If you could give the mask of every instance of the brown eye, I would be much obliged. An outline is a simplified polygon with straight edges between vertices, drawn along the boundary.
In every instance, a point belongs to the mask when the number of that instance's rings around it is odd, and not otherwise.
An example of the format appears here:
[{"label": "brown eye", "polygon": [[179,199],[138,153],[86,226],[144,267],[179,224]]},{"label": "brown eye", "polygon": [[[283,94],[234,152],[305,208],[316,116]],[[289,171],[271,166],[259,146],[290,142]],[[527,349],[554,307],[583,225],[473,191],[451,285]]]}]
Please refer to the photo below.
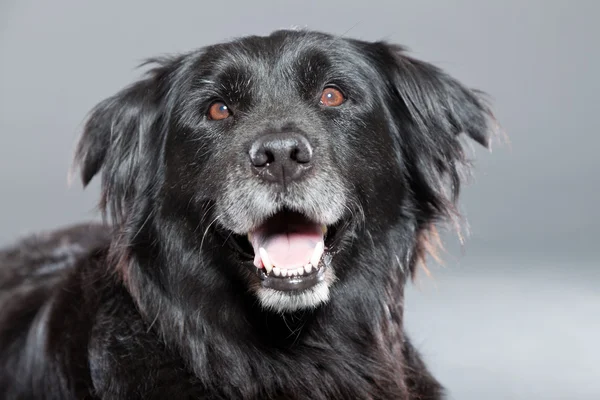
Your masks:
[{"label": "brown eye", "polygon": [[212,120],[222,120],[227,118],[231,115],[230,111],[228,107],[225,103],[221,102],[214,102],[210,107],[208,111],[208,118]]},{"label": "brown eye", "polygon": [[340,90],[333,87],[328,87],[323,90],[322,95],[320,99],[320,104],[324,106],[331,107],[336,107],[341,105],[346,100],[343,94]]}]

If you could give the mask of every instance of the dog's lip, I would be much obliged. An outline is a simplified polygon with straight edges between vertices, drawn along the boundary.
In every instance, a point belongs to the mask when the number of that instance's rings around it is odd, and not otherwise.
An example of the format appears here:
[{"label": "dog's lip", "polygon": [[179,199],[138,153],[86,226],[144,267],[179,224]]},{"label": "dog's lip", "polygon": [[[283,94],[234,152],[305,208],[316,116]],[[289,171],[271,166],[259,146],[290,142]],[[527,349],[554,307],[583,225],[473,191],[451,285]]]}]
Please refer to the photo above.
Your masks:
[{"label": "dog's lip", "polygon": [[344,219],[340,219],[334,224],[327,226],[327,233],[324,239],[324,246],[323,253],[317,266],[312,266],[310,272],[305,271],[302,275],[282,276],[275,276],[273,272],[267,273],[265,268],[259,268],[254,264],[255,257],[253,249],[247,237],[230,232],[225,234],[225,238],[231,247],[237,254],[238,262],[250,271],[251,275],[257,277],[262,287],[287,292],[295,292],[309,289],[324,280],[325,270],[330,267],[331,261],[333,257],[338,250],[339,245],[350,224],[348,220]]},{"label": "dog's lip", "polygon": [[253,268],[255,273],[259,278],[262,287],[281,291],[290,292],[306,290],[316,285],[324,280],[326,265],[321,265],[309,274],[300,276],[284,277],[278,277],[266,274],[264,270],[257,268],[250,264],[249,267]]}]

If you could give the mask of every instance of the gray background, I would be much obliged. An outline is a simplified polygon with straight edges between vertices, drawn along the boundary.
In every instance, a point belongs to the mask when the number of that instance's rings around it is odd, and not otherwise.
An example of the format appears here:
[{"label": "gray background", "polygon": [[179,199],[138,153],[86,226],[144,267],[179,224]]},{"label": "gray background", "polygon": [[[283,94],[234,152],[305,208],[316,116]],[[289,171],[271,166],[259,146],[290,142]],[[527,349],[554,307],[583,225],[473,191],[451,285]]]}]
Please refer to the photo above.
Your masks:
[{"label": "gray background", "polygon": [[552,1],[393,1],[355,0],[318,2],[250,1],[195,2],[169,1],[103,2],[2,0],[0,9],[0,244],[6,244],[22,234],[97,217],[94,207],[99,193],[97,181],[85,192],[76,184],[68,190],[66,178],[72,150],[84,117],[91,107],[140,75],[134,68],[144,57],[190,49],[245,34],[265,34],[275,29],[300,26],[371,40],[384,39],[408,45],[415,55],[442,67],[469,85],[491,93],[498,118],[510,138],[510,145],[495,146],[492,154],[478,149],[476,181],[465,190],[461,205],[471,225],[471,236],[462,250],[450,235],[445,267],[430,265],[432,277],[422,274],[409,292],[406,311],[408,329],[434,371],[455,399],[600,399],[600,307],[598,176],[600,61],[598,50],[600,1]]}]

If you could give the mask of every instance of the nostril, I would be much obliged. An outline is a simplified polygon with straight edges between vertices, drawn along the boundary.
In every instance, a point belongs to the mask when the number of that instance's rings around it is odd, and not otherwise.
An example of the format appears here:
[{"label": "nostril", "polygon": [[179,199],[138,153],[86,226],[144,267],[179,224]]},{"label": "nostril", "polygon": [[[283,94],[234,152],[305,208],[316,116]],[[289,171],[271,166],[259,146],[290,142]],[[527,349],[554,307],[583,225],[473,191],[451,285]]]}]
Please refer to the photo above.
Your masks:
[{"label": "nostril", "polygon": [[312,150],[311,146],[307,143],[300,141],[297,146],[294,147],[290,154],[290,158],[294,161],[301,164],[305,164],[310,162],[312,158]]},{"label": "nostril", "polygon": [[262,167],[266,165],[268,161],[267,155],[264,153],[253,153],[255,154],[251,154],[250,158],[251,158],[252,165],[256,167]]},{"label": "nostril", "polygon": [[301,164],[309,163],[311,159],[311,154],[309,150],[307,149],[301,149],[297,147],[292,150],[290,154],[290,158],[291,160]]},{"label": "nostril", "polygon": [[275,161],[275,157],[272,151],[268,150],[266,150],[265,153],[265,157],[266,161],[265,164],[270,164],[274,162]]},{"label": "nostril", "polygon": [[272,151],[267,148],[261,143],[255,143],[251,148],[249,152],[250,160],[253,166],[262,168],[275,161],[275,157]]}]

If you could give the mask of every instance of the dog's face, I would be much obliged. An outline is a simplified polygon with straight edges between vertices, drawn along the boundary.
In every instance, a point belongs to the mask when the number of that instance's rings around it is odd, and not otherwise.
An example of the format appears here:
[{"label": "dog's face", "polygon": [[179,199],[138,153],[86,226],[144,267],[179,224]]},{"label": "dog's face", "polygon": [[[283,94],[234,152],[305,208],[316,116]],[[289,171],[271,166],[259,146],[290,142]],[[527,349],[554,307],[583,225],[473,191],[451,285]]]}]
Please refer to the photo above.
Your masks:
[{"label": "dog's face", "polygon": [[464,158],[458,135],[462,132],[487,145],[487,110],[476,95],[430,65],[406,57],[399,48],[382,43],[365,43],[312,32],[281,31],[266,37],[250,37],[165,60],[148,77],[99,105],[91,116],[77,152],[85,184],[103,167],[104,204],[109,207],[130,251],[140,257],[169,260],[168,248],[185,249],[187,270],[181,265],[162,265],[152,273],[167,289],[173,280],[227,280],[238,283],[258,297],[262,307],[283,312],[316,307],[328,301],[333,285],[344,285],[353,274],[363,274],[370,253],[381,247],[386,255],[373,258],[369,273],[385,276],[399,251],[394,241],[409,241],[406,255],[397,263],[412,269],[420,232],[439,219],[449,216],[460,183],[459,168]]},{"label": "dog's face", "polygon": [[251,271],[248,282],[266,307],[277,309],[315,306],[328,299],[330,286],[335,280],[334,253],[351,232],[351,222],[362,215],[362,205],[369,200],[362,192],[371,192],[375,182],[388,180],[396,163],[392,137],[388,132],[384,95],[374,91],[370,82],[378,79],[377,72],[360,54],[361,49],[343,41],[339,43],[326,37],[279,34],[270,38],[256,38],[210,48],[199,60],[192,79],[197,83],[182,98],[179,108],[182,115],[177,128],[170,130],[166,145],[166,184],[187,189],[183,199],[195,198],[198,212],[202,212],[202,203],[208,200],[215,209],[209,216],[238,252],[238,263]]}]

